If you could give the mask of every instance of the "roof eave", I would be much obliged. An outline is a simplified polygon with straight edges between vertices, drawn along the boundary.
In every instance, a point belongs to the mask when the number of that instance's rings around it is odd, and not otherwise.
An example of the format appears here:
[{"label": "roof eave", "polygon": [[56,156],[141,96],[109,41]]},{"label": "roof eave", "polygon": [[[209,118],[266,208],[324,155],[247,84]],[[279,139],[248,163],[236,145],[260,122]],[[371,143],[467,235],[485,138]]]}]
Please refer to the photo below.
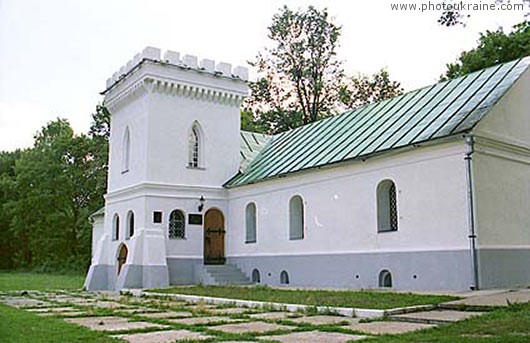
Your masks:
[{"label": "roof eave", "polygon": [[240,184],[231,185],[230,183],[234,181],[241,173],[236,174],[233,177],[223,184],[223,187],[229,189],[237,188],[250,185],[287,177],[292,175],[296,175],[308,172],[339,167],[359,161],[365,161],[365,160],[383,155],[388,155],[399,154],[416,149],[420,147],[426,147],[461,140],[463,140],[463,136],[471,131],[471,129],[467,129],[445,136],[427,140],[403,146],[402,147],[389,149],[347,159],[318,166],[314,166],[307,168],[298,170],[291,172],[274,175],[269,177],[263,178]]}]

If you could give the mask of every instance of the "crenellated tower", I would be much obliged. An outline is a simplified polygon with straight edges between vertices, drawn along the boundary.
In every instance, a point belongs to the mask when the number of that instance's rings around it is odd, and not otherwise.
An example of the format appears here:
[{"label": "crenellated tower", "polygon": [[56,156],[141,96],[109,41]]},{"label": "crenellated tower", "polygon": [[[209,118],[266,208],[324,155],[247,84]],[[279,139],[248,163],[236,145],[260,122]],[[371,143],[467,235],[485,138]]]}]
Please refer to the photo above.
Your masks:
[{"label": "crenellated tower", "polygon": [[238,172],[240,160],[240,105],[248,90],[248,70],[242,66],[233,68],[230,64],[209,59],[198,60],[196,56],[188,55],[181,56],[178,52],[166,51],[162,56],[160,48],[147,47],[107,80],[103,101],[111,114],[111,125],[108,186],[103,233],[97,243],[87,283],[89,289],[137,288],[166,286],[169,281],[167,258],[173,254],[197,256],[202,254],[202,231],[188,229],[188,244],[176,240],[168,241],[167,228],[173,208],[182,211],[186,223],[189,214],[203,215],[197,204],[201,198],[206,200],[206,210],[209,205],[222,211],[227,208],[225,189],[221,186]]}]

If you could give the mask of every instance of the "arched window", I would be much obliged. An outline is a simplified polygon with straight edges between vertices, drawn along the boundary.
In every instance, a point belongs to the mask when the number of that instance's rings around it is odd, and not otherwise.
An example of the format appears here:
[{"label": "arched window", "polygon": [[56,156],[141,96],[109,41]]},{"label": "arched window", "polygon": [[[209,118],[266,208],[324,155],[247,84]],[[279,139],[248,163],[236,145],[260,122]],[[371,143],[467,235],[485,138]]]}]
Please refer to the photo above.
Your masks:
[{"label": "arched window", "polygon": [[135,225],[134,213],[131,211],[129,211],[127,217],[127,234],[126,238],[128,239],[132,237],[134,235]]},{"label": "arched window", "polygon": [[379,232],[396,231],[398,230],[398,219],[397,204],[396,187],[393,181],[389,180],[384,180],[379,183],[377,187],[377,210],[378,230]]},{"label": "arched window", "polygon": [[304,238],[304,208],[303,201],[301,197],[297,195],[298,196],[294,196],[290,199],[289,206],[289,237],[291,240],[302,239]]},{"label": "arched window", "polygon": [[169,238],[172,239],[181,239],[185,238],[185,217],[182,211],[178,210],[175,210],[171,212],[169,219]]},{"label": "arched window", "polygon": [[260,274],[258,269],[253,269],[252,274],[252,282],[256,283],[260,283]]},{"label": "arched window", "polygon": [[285,284],[283,285],[289,284],[289,277],[288,273],[285,270],[280,273],[280,284]]},{"label": "arched window", "polygon": [[255,243],[257,239],[257,230],[256,209],[256,205],[253,203],[249,203],[246,207],[246,243]]},{"label": "arched window", "polygon": [[387,270],[382,270],[379,275],[379,287],[383,287],[390,288],[392,287],[392,277],[391,273]]},{"label": "arched window", "polygon": [[112,239],[115,240],[119,240],[119,232],[120,226],[119,215],[117,214],[115,214],[113,218],[113,222]]},{"label": "arched window", "polygon": [[202,138],[200,129],[198,124],[194,123],[191,130],[189,134],[189,155],[188,166],[192,168],[199,168],[202,162],[201,149],[202,149],[201,142]]},{"label": "arched window", "polygon": [[123,139],[122,152],[122,172],[125,172],[129,171],[130,159],[130,148],[131,150],[130,133],[128,126],[125,130],[125,131]]}]

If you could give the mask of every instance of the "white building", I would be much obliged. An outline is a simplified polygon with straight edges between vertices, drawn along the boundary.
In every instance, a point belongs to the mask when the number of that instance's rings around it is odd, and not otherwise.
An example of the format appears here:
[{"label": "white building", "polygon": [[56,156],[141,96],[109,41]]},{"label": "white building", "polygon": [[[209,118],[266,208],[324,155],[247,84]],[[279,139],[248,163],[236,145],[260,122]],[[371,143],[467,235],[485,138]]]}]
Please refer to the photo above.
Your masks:
[{"label": "white building", "polygon": [[247,94],[247,69],[205,59],[198,62],[196,57],[167,51],[162,58],[159,49],[147,48],[107,81],[104,101],[112,115],[108,190],[105,209],[94,215],[92,264],[86,279],[87,289],[151,288],[179,284],[203,284],[252,281],[270,285],[358,288],[390,287],[411,290],[464,290],[472,287],[489,288],[530,283],[530,58],[496,66],[450,81],[429,86],[380,103],[370,105],[272,137],[240,131],[240,103]]}]

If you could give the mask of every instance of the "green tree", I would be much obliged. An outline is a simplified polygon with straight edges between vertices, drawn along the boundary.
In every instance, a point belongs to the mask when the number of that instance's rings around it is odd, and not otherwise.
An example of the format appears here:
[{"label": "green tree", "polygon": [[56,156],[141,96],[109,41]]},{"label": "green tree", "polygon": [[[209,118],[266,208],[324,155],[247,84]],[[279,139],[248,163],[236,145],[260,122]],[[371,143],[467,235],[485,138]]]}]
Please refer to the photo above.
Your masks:
[{"label": "green tree", "polygon": [[507,34],[500,28],[495,31],[488,31],[481,33],[477,47],[471,50],[462,52],[460,56],[456,62],[447,64],[447,69],[445,73],[441,78],[442,80],[455,78],[472,72],[498,64],[506,62],[530,55],[530,22],[526,21],[515,26],[513,31]]},{"label": "green tree", "polygon": [[349,82],[343,85],[340,90],[340,99],[346,108],[354,108],[368,104],[380,101],[403,94],[403,89],[399,82],[391,80],[388,71],[384,69],[383,69],[369,77],[365,75],[360,75],[350,78]]},{"label": "green tree", "polygon": [[[279,12],[273,16],[268,37],[274,42],[274,47],[259,54],[252,65],[257,67],[259,75],[258,80],[251,84],[252,95],[247,102],[259,118],[265,112],[287,114],[301,120],[286,120],[289,128],[315,121],[332,113],[337,100],[337,91],[343,78],[343,72],[341,63],[336,57],[337,40],[340,34],[340,27],[332,23],[326,10],[320,11],[311,6],[304,11],[292,11],[285,5]],[[265,123],[267,127],[274,127],[276,123],[262,117],[261,122]]]},{"label": "green tree", "polygon": [[[258,68],[258,77],[256,81],[251,83],[251,95],[245,103],[245,116],[242,120],[248,121],[259,129],[274,134],[301,126],[335,114],[344,107],[378,100],[401,93],[400,84],[390,81],[387,71],[382,71],[371,79],[366,77],[348,78],[343,69],[343,63],[335,56],[342,27],[334,23],[325,9],[320,11],[311,6],[304,10],[292,11],[285,5],[272,19],[272,24],[269,28],[268,38],[272,41],[273,47],[257,55],[256,60],[250,64]],[[250,123],[243,123],[242,127],[248,127]]]},{"label": "green tree", "polygon": [[18,195],[16,191],[15,172],[15,168],[16,162],[20,157],[22,153],[19,149],[13,152],[0,152],[0,269],[11,269],[14,265],[13,257],[15,252],[13,234],[11,227],[12,216],[8,209],[7,204],[17,199]]},{"label": "green tree", "polygon": [[93,148],[93,156],[94,160],[92,164],[92,175],[96,180],[96,187],[95,191],[99,196],[99,203],[102,207],[104,203],[103,196],[106,192],[107,185],[108,169],[109,146],[110,132],[110,113],[104,106],[100,104],[96,106],[96,111],[92,115],[92,122],[88,134],[92,141]]},{"label": "green tree", "polygon": [[34,267],[51,270],[70,269],[83,270],[89,262],[91,229],[88,216],[101,205],[101,194],[97,186],[98,180],[94,175],[94,170],[98,169],[93,141],[86,135],[75,135],[68,122],[63,119],[57,119],[46,126],[36,135],[34,147],[25,152],[17,162],[15,170],[16,176],[16,190],[19,195],[18,199],[8,204],[12,219],[11,226],[15,240],[18,245],[17,266]]},{"label": "green tree", "polygon": [[[449,27],[457,25],[461,25],[465,26],[469,17],[471,17],[470,11],[479,11],[481,10],[480,6],[504,6],[504,10],[523,10],[522,16],[526,17],[526,16],[530,15],[530,0],[495,0],[494,3],[484,3],[478,2],[469,4],[459,0],[447,0],[440,3],[443,5],[443,9],[438,19],[439,24]],[[469,6],[469,8],[462,8],[461,4]]]},{"label": "green tree", "polygon": [[267,132],[267,128],[262,126],[260,122],[259,123],[259,118],[255,118],[252,112],[248,110],[241,110],[241,130],[260,133],[265,133]]}]

